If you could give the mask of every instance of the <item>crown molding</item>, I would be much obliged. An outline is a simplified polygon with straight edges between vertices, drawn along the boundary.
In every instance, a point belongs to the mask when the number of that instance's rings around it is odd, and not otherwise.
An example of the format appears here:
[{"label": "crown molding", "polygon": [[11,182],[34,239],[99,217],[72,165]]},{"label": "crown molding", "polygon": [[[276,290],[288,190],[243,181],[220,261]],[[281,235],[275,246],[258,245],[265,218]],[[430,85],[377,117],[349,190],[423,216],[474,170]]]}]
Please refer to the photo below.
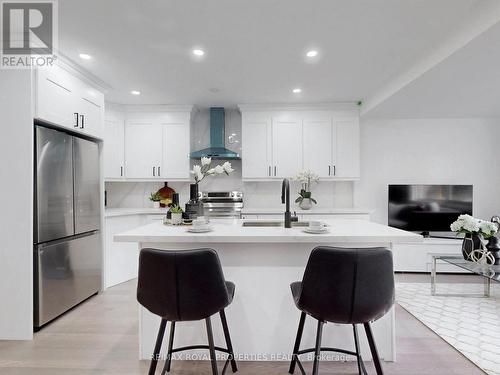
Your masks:
[{"label": "crown molding", "polygon": [[60,52],[56,52],[57,57],[56,64],[66,70],[83,80],[87,83],[104,92],[113,90],[113,87],[76,63],[76,62],[72,60]]},{"label": "crown molding", "polygon": [[194,113],[197,112],[197,108],[192,105],[173,105],[163,104],[159,105],[127,104],[123,104],[111,102],[106,102],[106,106],[112,109],[120,111],[126,113],[142,113],[140,112],[149,113],[174,112]]},{"label": "crown molding", "polygon": [[263,112],[264,111],[309,111],[313,110],[334,111],[350,111],[359,114],[359,105],[355,102],[336,102],[332,103],[287,103],[265,104],[240,104],[236,107],[242,112],[255,111]]}]

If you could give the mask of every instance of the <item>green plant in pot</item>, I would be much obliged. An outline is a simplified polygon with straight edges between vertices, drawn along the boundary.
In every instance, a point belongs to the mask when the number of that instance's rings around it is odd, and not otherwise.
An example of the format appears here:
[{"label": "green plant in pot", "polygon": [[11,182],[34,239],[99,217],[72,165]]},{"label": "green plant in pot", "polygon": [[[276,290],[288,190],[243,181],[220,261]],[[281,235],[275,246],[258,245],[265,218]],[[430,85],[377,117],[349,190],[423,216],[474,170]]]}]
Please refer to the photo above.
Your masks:
[{"label": "green plant in pot", "polygon": [[162,196],[157,192],[153,193],[150,194],[149,200],[153,202],[153,208],[159,208],[160,206],[160,202],[162,198]]},{"label": "green plant in pot", "polygon": [[306,170],[301,172],[296,176],[296,180],[300,181],[302,186],[299,192],[299,197],[294,202],[298,203],[300,208],[304,210],[308,210],[312,207],[312,203],[317,204],[316,199],[312,198],[311,188],[313,182],[318,182],[319,176],[310,170]]},{"label": "green plant in pot", "polygon": [[174,225],[180,225],[182,222],[182,216],[183,212],[182,208],[178,205],[173,205],[170,207],[171,219],[171,223]]}]

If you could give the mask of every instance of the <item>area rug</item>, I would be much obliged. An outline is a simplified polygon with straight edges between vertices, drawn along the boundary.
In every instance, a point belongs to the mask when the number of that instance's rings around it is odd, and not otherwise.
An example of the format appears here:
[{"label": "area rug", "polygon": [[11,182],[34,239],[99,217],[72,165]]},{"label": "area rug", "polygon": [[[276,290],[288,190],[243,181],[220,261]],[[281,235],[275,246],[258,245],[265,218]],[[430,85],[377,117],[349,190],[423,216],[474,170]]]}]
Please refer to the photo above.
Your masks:
[{"label": "area rug", "polygon": [[[489,375],[500,375],[500,286],[492,282],[490,298],[454,297],[430,296],[430,283],[396,283],[396,297],[397,303],[465,356]],[[438,284],[436,293],[483,293],[483,284]]]}]

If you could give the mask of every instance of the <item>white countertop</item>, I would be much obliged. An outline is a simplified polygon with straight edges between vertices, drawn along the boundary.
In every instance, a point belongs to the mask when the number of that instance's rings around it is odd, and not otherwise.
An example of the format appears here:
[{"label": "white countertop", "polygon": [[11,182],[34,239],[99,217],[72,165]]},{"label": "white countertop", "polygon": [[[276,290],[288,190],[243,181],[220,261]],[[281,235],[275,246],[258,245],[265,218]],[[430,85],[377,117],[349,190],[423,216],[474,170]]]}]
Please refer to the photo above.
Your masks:
[{"label": "white countertop", "polygon": [[193,234],[187,231],[188,226],[172,226],[157,222],[143,226],[115,235],[113,241],[122,242],[173,243],[288,243],[292,242],[311,243],[375,243],[422,242],[422,236],[365,220],[345,219],[324,220],[330,227],[329,233],[321,234],[310,234],[303,232],[303,228],[263,227],[242,227],[243,220],[214,220],[210,223],[213,228],[213,232]]},{"label": "white countertop", "polygon": [[[294,211],[298,214],[362,214],[370,214],[372,210],[361,208],[313,208],[309,210],[303,210],[299,209],[295,210],[292,206],[291,210],[293,214]],[[285,208],[242,208],[242,214],[283,214]]]},{"label": "white countertop", "polygon": [[152,214],[164,215],[168,212],[168,208],[106,208],[104,216],[107,217],[125,216],[129,215]]},{"label": "white countertop", "polygon": [[[169,210],[166,208],[107,208],[106,207],[104,217],[111,217],[132,215],[151,214],[166,214]],[[340,214],[370,214],[371,210],[360,208],[324,208],[326,209],[318,208],[314,208],[310,210],[291,210],[299,215],[316,214],[326,214],[331,215]],[[260,214],[264,215],[269,214],[283,214],[283,208],[243,208],[242,214]]]}]

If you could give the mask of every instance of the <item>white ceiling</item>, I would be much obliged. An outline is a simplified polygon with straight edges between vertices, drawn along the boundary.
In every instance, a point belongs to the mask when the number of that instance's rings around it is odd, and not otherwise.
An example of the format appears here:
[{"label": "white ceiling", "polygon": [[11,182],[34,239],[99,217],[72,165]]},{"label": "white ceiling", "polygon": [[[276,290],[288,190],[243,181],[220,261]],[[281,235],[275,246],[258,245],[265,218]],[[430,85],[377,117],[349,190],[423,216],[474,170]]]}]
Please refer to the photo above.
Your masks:
[{"label": "white ceiling", "polygon": [[[229,106],[241,103],[328,102],[365,100],[411,65],[429,50],[460,27],[479,4],[496,0],[318,0],[313,1],[291,0],[220,0],[216,1],[196,0],[173,1],[157,0],[65,0],[59,2],[59,43],[62,53],[108,84],[107,101],[128,104],[194,104],[199,106],[222,105]],[[311,48],[317,49],[321,53],[314,63],[305,61],[304,53]],[[195,47],[203,48],[207,54],[199,61],[195,61],[190,52]],[[78,54],[82,52],[88,53],[95,57],[90,61],[79,60]],[[131,89],[141,90],[142,96],[130,96]],[[302,87],[300,96],[290,92],[295,87]],[[220,91],[211,92],[214,87]]]},{"label": "white ceiling", "polygon": [[368,117],[391,118],[441,118],[500,117],[500,24],[497,24],[443,61],[401,89],[397,93],[381,103],[368,113]]}]

